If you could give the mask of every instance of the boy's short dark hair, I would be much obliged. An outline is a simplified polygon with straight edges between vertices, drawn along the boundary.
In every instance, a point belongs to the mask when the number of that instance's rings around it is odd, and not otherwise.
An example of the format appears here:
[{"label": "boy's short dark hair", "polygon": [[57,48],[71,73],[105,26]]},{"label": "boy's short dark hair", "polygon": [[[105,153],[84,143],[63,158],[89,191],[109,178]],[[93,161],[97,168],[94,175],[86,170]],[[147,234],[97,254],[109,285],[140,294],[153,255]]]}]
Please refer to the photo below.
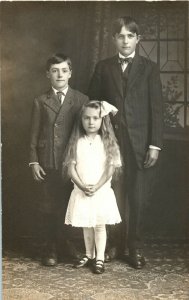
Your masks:
[{"label": "boy's short dark hair", "polygon": [[129,16],[124,16],[119,18],[114,21],[112,30],[112,34],[114,37],[116,33],[120,33],[122,27],[124,26],[130,31],[133,33],[137,33],[135,34],[139,35],[139,27],[135,19]]},{"label": "boy's short dark hair", "polygon": [[46,66],[46,70],[49,71],[51,66],[54,64],[58,64],[64,62],[65,60],[68,64],[70,71],[72,70],[72,63],[70,58],[66,55],[62,53],[58,53],[53,55],[47,60]]}]

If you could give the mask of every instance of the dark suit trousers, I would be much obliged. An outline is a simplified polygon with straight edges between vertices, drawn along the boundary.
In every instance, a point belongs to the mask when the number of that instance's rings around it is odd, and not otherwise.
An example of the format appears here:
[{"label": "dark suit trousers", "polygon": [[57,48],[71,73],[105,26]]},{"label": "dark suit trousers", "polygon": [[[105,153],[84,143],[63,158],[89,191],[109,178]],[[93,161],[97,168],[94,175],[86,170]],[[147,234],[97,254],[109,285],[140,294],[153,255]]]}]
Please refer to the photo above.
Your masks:
[{"label": "dark suit trousers", "polygon": [[[60,172],[56,170],[45,170],[46,174],[44,182],[42,184],[42,194],[41,201],[39,204],[39,209],[41,217],[40,228],[41,226],[40,232],[43,241],[49,245],[56,244],[61,235],[65,233],[65,227],[64,223],[65,215],[69,198],[71,192],[72,186],[70,182],[64,183]],[[65,236],[62,237],[65,238]]]},{"label": "dark suit trousers", "polygon": [[122,191],[126,191],[125,197],[122,196],[122,211],[121,213],[123,221],[125,243],[124,248],[130,248],[128,249],[139,248],[143,248],[145,218],[146,209],[150,202],[150,198],[151,198],[155,181],[157,170],[158,169],[157,165],[151,168],[145,169],[141,169],[138,167],[133,149],[129,139],[126,127],[124,126],[122,129],[121,137],[119,142],[122,155],[124,162],[125,173],[123,183]]}]

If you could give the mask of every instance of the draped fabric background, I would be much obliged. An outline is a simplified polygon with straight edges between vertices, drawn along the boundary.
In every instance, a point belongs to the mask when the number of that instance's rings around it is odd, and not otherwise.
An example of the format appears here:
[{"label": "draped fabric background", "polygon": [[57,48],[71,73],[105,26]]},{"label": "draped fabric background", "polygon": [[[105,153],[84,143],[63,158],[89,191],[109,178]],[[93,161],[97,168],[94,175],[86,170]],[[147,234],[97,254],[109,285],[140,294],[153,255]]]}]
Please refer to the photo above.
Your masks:
[{"label": "draped fabric background", "polygon": [[[3,176],[2,185],[3,225],[3,236],[6,241],[35,235],[37,230],[36,206],[40,199],[40,193],[39,186],[33,182],[28,164],[30,121],[32,103],[34,98],[48,89],[49,84],[45,74],[45,66],[47,58],[53,53],[64,52],[71,57],[73,64],[73,73],[70,83],[72,87],[85,93],[96,62],[115,53],[111,35],[111,28],[112,20],[122,15],[140,16],[140,11],[151,9],[151,4],[132,1],[116,2],[55,2],[47,2],[1,2],[2,47],[1,54],[2,63],[1,82],[2,90],[1,94],[2,102],[2,172]],[[185,216],[188,208],[185,193],[186,180],[185,173],[180,169],[178,176],[184,177],[184,185],[178,186],[178,194],[174,204],[171,199],[174,192],[170,195],[165,211],[162,196],[165,190],[161,190],[154,200],[154,209],[150,221],[157,234],[174,235],[174,231],[186,238],[189,224]],[[186,151],[182,152],[171,152],[174,161],[176,154],[181,160],[175,168],[185,165],[185,161]],[[170,211],[170,203],[173,212],[170,216],[169,223],[164,223]],[[179,212],[177,200],[180,196],[184,200],[180,201]],[[163,177],[165,182],[170,174],[166,173]],[[164,160],[171,154],[169,152]],[[158,225],[154,224],[155,219]],[[168,163],[172,166],[172,162]]]}]

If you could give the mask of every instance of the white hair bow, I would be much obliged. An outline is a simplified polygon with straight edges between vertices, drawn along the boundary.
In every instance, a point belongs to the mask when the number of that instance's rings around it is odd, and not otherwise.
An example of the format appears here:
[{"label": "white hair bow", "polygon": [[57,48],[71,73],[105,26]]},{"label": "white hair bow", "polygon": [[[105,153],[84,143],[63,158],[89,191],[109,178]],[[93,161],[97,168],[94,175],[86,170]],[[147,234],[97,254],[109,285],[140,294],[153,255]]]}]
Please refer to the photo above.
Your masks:
[{"label": "white hair bow", "polygon": [[113,115],[113,116],[116,115],[117,111],[118,113],[118,109],[114,106],[105,101],[101,101],[100,104],[101,102],[101,117],[103,117],[109,114],[110,113],[114,114]]}]

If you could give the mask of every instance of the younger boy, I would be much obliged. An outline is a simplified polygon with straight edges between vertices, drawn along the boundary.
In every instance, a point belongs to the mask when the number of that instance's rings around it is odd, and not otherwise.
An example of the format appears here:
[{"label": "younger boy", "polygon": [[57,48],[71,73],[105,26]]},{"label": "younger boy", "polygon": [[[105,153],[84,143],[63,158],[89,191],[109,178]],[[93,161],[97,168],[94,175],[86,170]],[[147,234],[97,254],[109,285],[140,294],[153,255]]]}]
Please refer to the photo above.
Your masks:
[{"label": "younger boy", "polygon": [[[43,253],[42,263],[47,266],[55,266],[57,263],[57,237],[59,216],[63,222],[70,190],[67,183],[63,182],[61,177],[62,161],[64,152],[70,136],[76,115],[83,104],[88,101],[88,97],[78,91],[72,89],[68,84],[72,74],[72,67],[70,58],[60,52],[49,58],[47,62],[47,77],[50,81],[51,87],[49,91],[43,94],[34,100],[32,116],[31,129],[30,154],[30,165],[34,179],[41,184],[43,198],[39,206],[39,208],[42,214],[41,223],[43,226],[43,238],[45,246]],[[60,216],[61,210],[64,213]]]}]

